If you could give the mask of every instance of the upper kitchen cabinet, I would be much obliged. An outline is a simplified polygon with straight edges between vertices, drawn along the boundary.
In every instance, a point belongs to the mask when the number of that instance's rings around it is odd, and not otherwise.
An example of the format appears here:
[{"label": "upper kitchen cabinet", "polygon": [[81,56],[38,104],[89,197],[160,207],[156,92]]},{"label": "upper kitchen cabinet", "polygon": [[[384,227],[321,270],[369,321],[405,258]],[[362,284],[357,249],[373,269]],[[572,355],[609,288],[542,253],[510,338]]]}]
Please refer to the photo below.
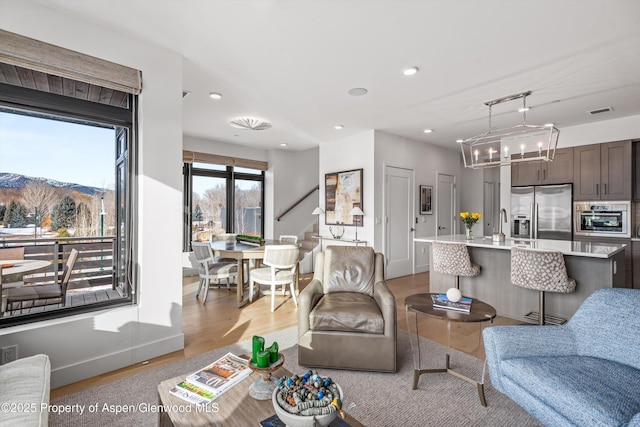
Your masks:
[{"label": "upper kitchen cabinet", "polygon": [[574,200],[588,201],[593,200],[630,200],[632,196],[632,148],[631,141],[619,141],[603,144],[597,144],[574,147]]},{"label": "upper kitchen cabinet", "polygon": [[[530,163],[526,162],[520,163],[512,163],[511,170],[511,186],[521,186],[571,183],[574,177],[573,173],[574,165],[574,155],[573,148],[564,148],[562,149],[556,149],[554,160],[549,162],[536,162]],[[536,155],[538,153],[526,153],[524,157]]]}]

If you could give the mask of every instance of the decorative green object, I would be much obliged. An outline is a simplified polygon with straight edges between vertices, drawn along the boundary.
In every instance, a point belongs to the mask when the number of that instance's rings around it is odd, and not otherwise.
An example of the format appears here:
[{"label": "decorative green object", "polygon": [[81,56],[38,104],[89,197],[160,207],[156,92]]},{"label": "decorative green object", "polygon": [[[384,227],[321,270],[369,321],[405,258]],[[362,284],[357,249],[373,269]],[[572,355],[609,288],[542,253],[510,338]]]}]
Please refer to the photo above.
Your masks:
[{"label": "decorative green object", "polygon": [[260,368],[270,367],[269,366],[278,362],[279,358],[279,346],[277,342],[273,342],[271,346],[265,348],[265,339],[260,336],[253,336],[252,341],[252,357],[251,362]]},{"label": "decorative green object", "polygon": [[271,346],[267,348],[267,349],[269,353],[269,360],[270,364],[273,364],[277,362],[279,357],[279,347],[277,342],[274,342]]},{"label": "decorative green object", "polygon": [[258,352],[260,352],[264,350],[265,343],[265,339],[263,337],[259,336],[253,336],[252,343],[252,362],[257,365],[257,360]]},{"label": "decorative green object", "polygon": [[269,367],[270,363],[269,361],[270,359],[270,353],[267,349],[262,351],[257,352],[257,361],[256,366],[259,368],[265,368]]}]

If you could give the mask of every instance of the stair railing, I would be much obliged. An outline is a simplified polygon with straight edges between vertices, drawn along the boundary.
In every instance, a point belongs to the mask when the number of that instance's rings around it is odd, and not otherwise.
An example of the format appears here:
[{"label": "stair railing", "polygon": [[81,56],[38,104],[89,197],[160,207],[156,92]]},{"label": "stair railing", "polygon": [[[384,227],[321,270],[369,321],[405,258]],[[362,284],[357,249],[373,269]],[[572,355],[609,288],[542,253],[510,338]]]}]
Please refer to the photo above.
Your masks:
[{"label": "stair railing", "polygon": [[287,209],[276,218],[277,221],[280,221],[286,214],[292,210],[302,202],[308,197],[316,191],[319,190],[319,185],[317,185],[294,203]]}]

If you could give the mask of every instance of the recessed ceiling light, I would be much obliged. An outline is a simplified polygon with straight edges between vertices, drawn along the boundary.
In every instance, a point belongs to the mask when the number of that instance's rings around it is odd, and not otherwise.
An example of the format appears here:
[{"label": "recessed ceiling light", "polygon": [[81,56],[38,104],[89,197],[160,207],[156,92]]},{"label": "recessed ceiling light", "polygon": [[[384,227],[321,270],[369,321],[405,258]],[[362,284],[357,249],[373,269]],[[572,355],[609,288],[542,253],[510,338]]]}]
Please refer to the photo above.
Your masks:
[{"label": "recessed ceiling light", "polygon": [[522,107],[517,110],[517,111],[521,113],[525,112],[530,110],[530,107]]},{"label": "recessed ceiling light", "polygon": [[542,126],[547,127],[552,127],[556,125],[553,123],[546,123]]},{"label": "recessed ceiling light", "polygon": [[431,133],[434,131],[431,129],[425,129],[423,132],[427,134]]},{"label": "recessed ceiling light", "polygon": [[337,130],[339,130],[343,129],[344,126],[342,125],[337,125],[333,127]]},{"label": "recessed ceiling light", "polygon": [[285,147],[289,144],[285,143],[280,143],[281,148],[282,147]]},{"label": "recessed ceiling light", "polygon": [[414,66],[406,68],[402,71],[405,76],[412,76],[416,74],[419,70],[419,68],[415,66]]},{"label": "recessed ceiling light", "polygon": [[463,142],[463,139],[457,139],[456,142],[459,143]]},{"label": "recessed ceiling light", "polygon": [[349,96],[350,95],[355,96],[362,96],[367,94],[368,92],[369,91],[365,88],[353,88],[348,91]]},{"label": "recessed ceiling light", "polygon": [[271,123],[263,119],[258,118],[244,117],[240,117],[242,118],[237,118],[230,121],[231,126],[242,129],[249,130],[266,130],[272,127]]},{"label": "recessed ceiling light", "polygon": [[209,95],[212,99],[216,99],[217,100],[222,98],[222,95],[220,93],[214,92],[209,93]]}]

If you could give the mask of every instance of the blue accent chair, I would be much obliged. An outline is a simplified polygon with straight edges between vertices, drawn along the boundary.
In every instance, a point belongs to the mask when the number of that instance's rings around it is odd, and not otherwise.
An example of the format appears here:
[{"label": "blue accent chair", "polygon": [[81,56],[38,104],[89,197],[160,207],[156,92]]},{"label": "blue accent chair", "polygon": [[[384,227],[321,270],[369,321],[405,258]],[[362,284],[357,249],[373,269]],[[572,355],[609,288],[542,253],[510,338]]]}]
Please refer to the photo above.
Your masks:
[{"label": "blue accent chair", "polygon": [[486,355],[491,381],[495,388],[509,397],[546,426],[640,426],[640,290],[610,288],[597,290],[585,300],[569,321],[561,326],[497,326],[486,328],[483,334]]}]

